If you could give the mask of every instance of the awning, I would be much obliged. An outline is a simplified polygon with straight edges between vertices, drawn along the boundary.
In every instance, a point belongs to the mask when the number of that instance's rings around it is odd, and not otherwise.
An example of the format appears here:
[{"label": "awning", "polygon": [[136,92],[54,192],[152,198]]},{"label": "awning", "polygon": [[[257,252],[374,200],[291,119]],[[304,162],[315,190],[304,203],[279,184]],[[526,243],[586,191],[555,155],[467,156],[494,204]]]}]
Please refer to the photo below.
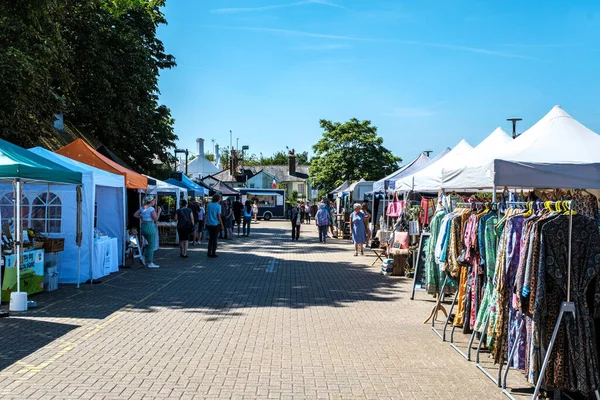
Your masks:
[{"label": "awning", "polygon": [[121,175],[125,177],[125,184],[128,189],[146,189],[148,185],[148,180],[145,176],[126,168],[104,156],[95,150],[81,139],[77,139],[66,146],[56,151],[56,153],[63,155],[75,160],[115,174]]}]

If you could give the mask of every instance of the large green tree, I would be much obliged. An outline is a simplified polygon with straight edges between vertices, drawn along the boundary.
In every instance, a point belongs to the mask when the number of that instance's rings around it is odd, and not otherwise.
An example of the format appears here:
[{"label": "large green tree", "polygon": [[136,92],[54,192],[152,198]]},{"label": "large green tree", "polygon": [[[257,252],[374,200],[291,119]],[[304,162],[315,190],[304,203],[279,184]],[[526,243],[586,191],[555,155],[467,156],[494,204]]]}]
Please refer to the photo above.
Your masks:
[{"label": "large green tree", "polygon": [[158,103],[158,77],[161,69],[170,68],[176,65],[173,56],[166,54],[163,44],[156,36],[156,27],[167,22],[160,9],[166,0],[90,0],[83,2],[69,0],[62,26],[63,36],[69,45],[69,54],[67,65],[74,83],[67,102],[67,119],[83,130],[107,145],[124,161],[145,172],[154,172],[157,168],[157,160],[165,163],[170,161],[169,148],[174,147],[176,138],[173,128],[173,122],[169,108]]},{"label": "large green tree", "polygon": [[0,4],[0,138],[28,147],[37,144],[40,137],[49,137],[54,133],[53,126],[54,115],[59,113],[64,109],[64,104],[59,97],[69,90],[71,83],[68,72],[64,68],[62,64],[67,57],[67,46],[62,37],[58,21],[63,10],[64,1],[58,0],[2,0]]},{"label": "large green tree", "polygon": [[41,137],[51,137],[58,134],[51,128],[55,113],[64,113],[65,120],[84,134],[95,138],[109,147],[121,159],[143,172],[151,173],[161,171],[160,163],[172,162],[169,148],[173,147],[176,139],[173,129],[174,122],[169,109],[158,101],[158,78],[160,70],[175,66],[174,57],[166,53],[163,45],[156,35],[157,26],[166,22],[161,10],[166,0],[2,0],[0,6],[0,136],[22,146],[39,145]]},{"label": "large green tree", "polygon": [[315,154],[311,161],[310,174],[313,181],[316,185],[320,185],[328,191],[338,186],[346,180],[355,181],[363,178],[370,181],[376,181],[395,171],[402,160],[394,155],[383,146],[383,139],[378,136],[376,127],[368,120],[361,121],[353,118],[343,123],[326,120],[320,120],[320,127],[324,130],[323,137],[312,147]]}]

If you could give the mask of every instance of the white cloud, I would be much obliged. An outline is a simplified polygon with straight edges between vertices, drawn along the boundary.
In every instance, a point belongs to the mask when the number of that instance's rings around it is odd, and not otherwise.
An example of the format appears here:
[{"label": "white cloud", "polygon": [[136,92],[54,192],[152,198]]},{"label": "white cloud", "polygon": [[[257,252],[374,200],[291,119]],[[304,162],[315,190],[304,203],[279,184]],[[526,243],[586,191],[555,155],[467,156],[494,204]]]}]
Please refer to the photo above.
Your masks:
[{"label": "white cloud", "polygon": [[227,8],[216,9],[210,10],[211,13],[222,14],[233,14],[251,12],[255,12],[266,11],[285,8],[303,6],[314,4],[318,4],[338,8],[344,8],[343,6],[336,4],[326,0],[304,0],[291,3],[283,4],[277,4],[255,7],[249,7]]},{"label": "white cloud", "polygon": [[351,45],[347,44],[339,43],[335,44],[332,43],[330,44],[305,45],[293,47],[297,50],[316,51],[324,51],[344,49],[348,49],[352,47]]},{"label": "white cloud", "polygon": [[443,48],[447,49],[486,55],[509,58],[513,58],[531,60],[540,60],[537,58],[520,54],[509,53],[501,51],[483,48],[468,46],[442,43],[417,41],[413,40],[391,39],[376,39],[342,35],[335,35],[293,30],[259,27],[242,27],[220,26],[204,26],[214,28],[265,32],[293,36],[297,36],[337,40],[371,42],[395,44],[400,44],[427,47]]}]

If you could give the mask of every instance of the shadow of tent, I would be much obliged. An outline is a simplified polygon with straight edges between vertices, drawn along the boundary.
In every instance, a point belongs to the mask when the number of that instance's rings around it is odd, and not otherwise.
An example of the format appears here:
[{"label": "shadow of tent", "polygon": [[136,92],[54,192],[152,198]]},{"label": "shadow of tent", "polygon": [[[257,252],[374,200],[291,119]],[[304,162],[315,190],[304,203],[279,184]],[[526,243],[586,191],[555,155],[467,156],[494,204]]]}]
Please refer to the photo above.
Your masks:
[{"label": "shadow of tent", "polygon": [[[35,320],[16,317],[11,317],[2,320],[2,326],[0,330],[0,371],[12,365],[45,346],[55,341],[69,332],[79,327],[76,325],[65,324]],[[63,345],[61,342],[55,345]]]},{"label": "shadow of tent", "polygon": [[[246,308],[282,307],[301,308],[320,306],[342,307],[350,303],[361,301],[383,302],[394,301],[405,292],[402,278],[382,276],[361,264],[354,264],[345,262],[307,261],[295,261],[283,259],[275,252],[268,256],[249,253],[240,259],[239,255],[229,263],[223,264],[228,252],[244,252],[239,247],[220,250],[219,263],[214,263],[202,252],[192,252],[185,265],[162,266],[159,270],[134,269],[118,273],[100,285],[84,285],[79,289],[63,285],[58,292],[42,293],[35,298],[42,306],[46,299],[54,299],[55,303],[29,311],[27,316],[36,317],[86,318],[103,319],[118,310],[133,312],[156,312],[162,308],[181,309],[214,318],[219,316],[231,318],[234,310],[241,312]],[[274,274],[267,272],[268,267],[275,260]],[[176,255],[176,250],[160,251],[164,254]]]}]

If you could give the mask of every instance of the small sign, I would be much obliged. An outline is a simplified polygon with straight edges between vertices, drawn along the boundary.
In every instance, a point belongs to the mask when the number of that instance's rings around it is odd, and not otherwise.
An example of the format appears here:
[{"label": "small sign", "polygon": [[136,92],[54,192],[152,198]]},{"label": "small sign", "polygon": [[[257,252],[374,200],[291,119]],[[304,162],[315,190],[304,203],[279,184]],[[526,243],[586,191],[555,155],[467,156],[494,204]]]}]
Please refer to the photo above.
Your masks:
[{"label": "small sign", "polygon": [[283,206],[284,204],[284,199],[283,195],[277,195],[276,200],[276,205],[279,206]]},{"label": "small sign", "polygon": [[314,189],[312,189],[311,192],[311,199],[313,200],[318,198],[318,190]]}]

